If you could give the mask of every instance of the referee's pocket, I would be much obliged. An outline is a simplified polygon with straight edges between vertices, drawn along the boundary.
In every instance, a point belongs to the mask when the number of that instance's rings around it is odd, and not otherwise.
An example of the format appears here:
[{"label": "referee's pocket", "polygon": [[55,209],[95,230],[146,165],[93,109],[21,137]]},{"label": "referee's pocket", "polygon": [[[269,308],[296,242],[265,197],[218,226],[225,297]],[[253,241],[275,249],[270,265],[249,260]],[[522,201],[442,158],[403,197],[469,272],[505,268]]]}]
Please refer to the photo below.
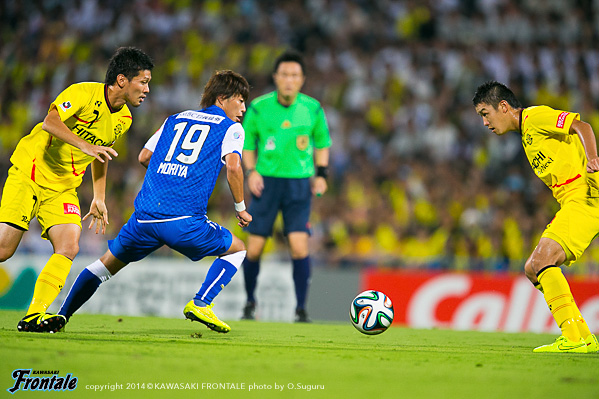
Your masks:
[{"label": "referee's pocket", "polygon": [[287,192],[290,200],[295,201],[309,200],[311,197],[311,187],[309,178],[304,178],[300,179],[288,179],[288,188]]}]

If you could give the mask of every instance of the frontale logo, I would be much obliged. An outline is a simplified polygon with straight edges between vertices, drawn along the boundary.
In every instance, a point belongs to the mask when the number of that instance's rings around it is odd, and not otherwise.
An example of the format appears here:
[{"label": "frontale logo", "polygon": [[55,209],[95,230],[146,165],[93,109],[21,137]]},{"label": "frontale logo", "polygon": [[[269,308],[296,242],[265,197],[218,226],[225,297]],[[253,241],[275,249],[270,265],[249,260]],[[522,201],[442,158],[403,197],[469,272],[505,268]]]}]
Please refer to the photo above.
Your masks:
[{"label": "frontale logo", "polygon": [[33,374],[54,374],[50,377],[43,377],[37,376],[29,377],[32,373],[32,369],[17,369],[12,372],[12,377],[15,381],[14,385],[10,388],[6,390],[12,394],[20,390],[27,391],[72,391],[77,388],[78,378],[74,377],[70,372],[63,377],[59,377],[58,372],[38,371],[33,371]]}]

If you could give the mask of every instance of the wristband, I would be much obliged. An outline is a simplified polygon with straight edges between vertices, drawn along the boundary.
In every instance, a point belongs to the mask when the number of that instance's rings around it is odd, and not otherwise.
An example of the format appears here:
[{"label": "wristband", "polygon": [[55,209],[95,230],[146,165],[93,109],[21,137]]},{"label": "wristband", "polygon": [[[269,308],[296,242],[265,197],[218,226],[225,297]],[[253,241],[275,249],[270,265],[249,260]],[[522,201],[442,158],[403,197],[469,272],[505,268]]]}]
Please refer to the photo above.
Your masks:
[{"label": "wristband", "polygon": [[235,211],[237,212],[241,212],[246,210],[245,202],[243,199],[241,202],[237,203],[235,203]]},{"label": "wristband", "polygon": [[245,172],[245,176],[248,177],[249,177],[249,175],[256,169],[251,168],[253,169],[249,169]]},{"label": "wristband", "polygon": [[316,176],[325,178],[325,180],[328,176],[328,166],[317,166]]}]

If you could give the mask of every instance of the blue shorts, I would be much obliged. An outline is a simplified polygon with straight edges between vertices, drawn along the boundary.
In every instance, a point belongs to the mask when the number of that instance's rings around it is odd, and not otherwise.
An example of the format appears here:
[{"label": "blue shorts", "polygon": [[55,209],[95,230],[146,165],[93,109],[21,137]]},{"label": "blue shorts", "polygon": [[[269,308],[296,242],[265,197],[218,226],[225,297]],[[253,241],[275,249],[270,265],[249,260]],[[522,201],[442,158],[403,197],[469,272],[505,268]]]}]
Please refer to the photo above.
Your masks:
[{"label": "blue shorts", "polygon": [[306,232],[311,235],[311,230],[309,220],[311,208],[311,202],[312,198],[311,187],[309,178],[279,178],[263,176],[264,182],[264,188],[261,197],[256,197],[253,195],[248,211],[253,217],[252,223],[245,229],[251,234],[267,237],[272,235],[273,225],[279,211],[282,211],[284,226],[284,234],[286,235],[292,232]]},{"label": "blue shorts", "polygon": [[209,220],[206,216],[192,217],[177,220],[158,222],[152,222],[138,221],[134,212],[131,217],[121,229],[116,238],[108,241],[108,246],[112,254],[122,262],[129,263],[141,260],[152,252],[165,245],[194,261],[199,260],[206,256],[217,256],[226,252],[232,244],[232,234],[225,228]]}]

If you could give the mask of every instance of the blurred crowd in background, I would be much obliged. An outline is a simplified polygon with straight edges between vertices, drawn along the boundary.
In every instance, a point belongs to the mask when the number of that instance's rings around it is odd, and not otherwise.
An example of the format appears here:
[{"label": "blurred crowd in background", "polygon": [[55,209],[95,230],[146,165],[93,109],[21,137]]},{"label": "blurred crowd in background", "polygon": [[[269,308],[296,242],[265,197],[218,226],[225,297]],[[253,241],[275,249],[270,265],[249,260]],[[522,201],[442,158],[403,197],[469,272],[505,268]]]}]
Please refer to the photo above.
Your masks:
[{"label": "blurred crowd in background", "polygon": [[[306,56],[307,77],[303,92],[321,101],[328,118],[333,140],[328,194],[314,200],[312,246],[315,266],[414,268],[451,270],[519,271],[559,206],[548,189],[534,175],[523,153],[517,132],[499,138],[483,126],[470,101],[478,85],[493,78],[510,86],[525,106],[537,104],[577,112],[599,132],[599,0],[308,0],[304,1],[226,0],[4,0],[0,4],[0,179],[3,184],[10,164],[8,159],[19,139],[44,117],[57,94],[73,82],[103,81],[109,58],[118,46],[133,45],[146,51],[155,61],[149,97],[133,114],[133,126],[126,138],[115,146],[120,156],[110,163],[107,196],[110,224],[107,236],[83,233],[80,255],[100,256],[106,249],[106,238],[113,238],[133,211],[133,200],[143,180],[144,169],[137,161],[138,151],[168,115],[186,109],[197,109],[205,82],[215,69],[232,69],[246,76],[252,87],[250,100],[273,89],[271,75],[274,58],[287,48],[296,48]],[[244,237],[235,225],[233,204],[226,182],[221,181],[210,202],[209,217]],[[599,276],[599,243],[594,242],[570,273]],[[51,251],[34,226],[21,243],[20,252]],[[267,256],[287,258],[280,222],[273,240],[268,241]],[[92,193],[89,175],[79,190],[83,215],[88,211]],[[156,255],[177,256],[169,250],[160,250]]]}]

